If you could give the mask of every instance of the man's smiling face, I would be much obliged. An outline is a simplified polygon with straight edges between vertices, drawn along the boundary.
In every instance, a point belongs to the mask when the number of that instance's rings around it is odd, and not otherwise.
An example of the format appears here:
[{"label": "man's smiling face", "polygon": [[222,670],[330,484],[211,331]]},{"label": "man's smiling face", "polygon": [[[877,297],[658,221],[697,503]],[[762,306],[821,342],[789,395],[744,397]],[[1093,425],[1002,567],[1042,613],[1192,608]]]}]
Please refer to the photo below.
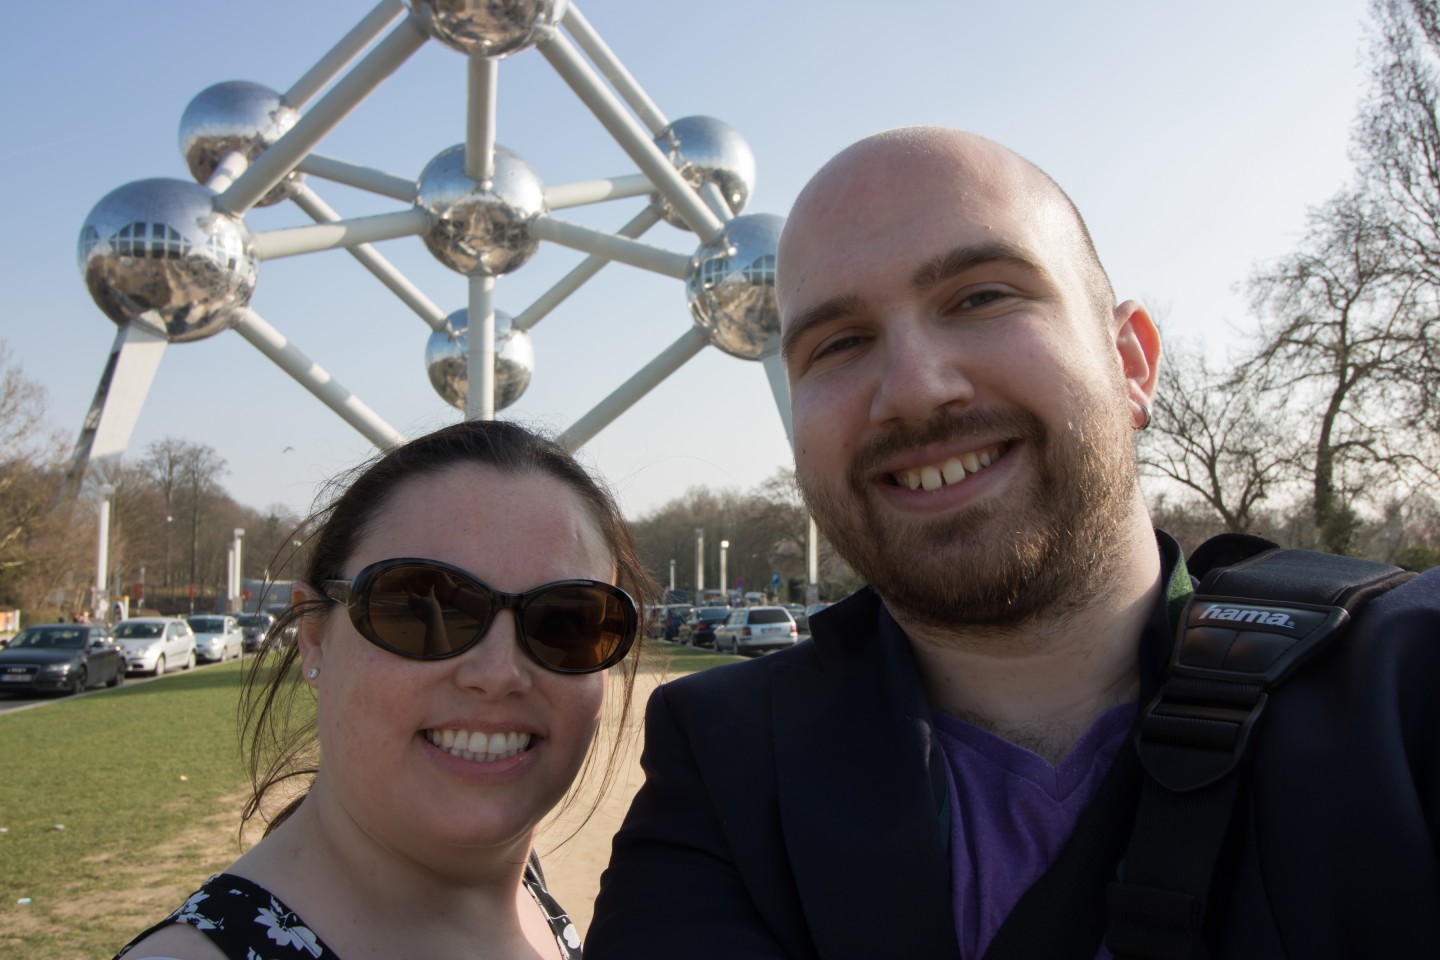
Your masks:
[{"label": "man's smiling face", "polygon": [[966,624],[1015,625],[1039,614],[1062,614],[1068,601],[1104,581],[1104,545],[1137,503],[1124,359],[1116,346],[1126,322],[1098,305],[1099,271],[1077,217],[1058,188],[1028,163],[990,142],[949,130],[865,140],[832,161],[805,190],[787,224],[779,252],[778,283],[785,354],[790,379],[798,480],[818,524],[835,547],[899,614],[943,628]]}]

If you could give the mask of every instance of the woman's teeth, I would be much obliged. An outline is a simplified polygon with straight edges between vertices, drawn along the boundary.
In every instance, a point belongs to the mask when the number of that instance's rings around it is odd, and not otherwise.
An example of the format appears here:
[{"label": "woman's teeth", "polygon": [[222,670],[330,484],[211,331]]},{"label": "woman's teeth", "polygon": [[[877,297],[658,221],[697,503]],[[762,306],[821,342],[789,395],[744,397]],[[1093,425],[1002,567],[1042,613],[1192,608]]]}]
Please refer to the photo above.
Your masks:
[{"label": "woman's teeth", "polygon": [[896,484],[912,490],[921,489],[932,491],[963,481],[965,477],[989,466],[1005,452],[1006,445],[1002,443],[985,449],[967,452],[938,464],[900,471],[890,475]]},{"label": "woman's teeth", "polygon": [[531,741],[531,734],[522,732],[492,733],[454,729],[432,730],[425,730],[425,736],[431,743],[457,757],[478,762],[493,762],[512,757],[528,749]]}]

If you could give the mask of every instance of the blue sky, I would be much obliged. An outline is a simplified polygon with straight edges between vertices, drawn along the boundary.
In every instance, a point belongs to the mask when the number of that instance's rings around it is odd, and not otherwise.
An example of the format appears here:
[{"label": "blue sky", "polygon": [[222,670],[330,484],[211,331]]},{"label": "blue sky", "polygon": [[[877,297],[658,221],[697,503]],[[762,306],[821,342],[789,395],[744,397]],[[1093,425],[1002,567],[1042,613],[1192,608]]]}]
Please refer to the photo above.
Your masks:
[{"label": "blue sky", "polygon": [[[1287,253],[1303,227],[1306,208],[1322,202],[1349,179],[1348,135],[1363,88],[1364,3],[1357,0],[1218,1],[1209,5],[1045,0],[999,4],[939,0],[683,3],[672,0],[593,0],[578,6],[667,116],[713,115],[740,129],[758,158],[757,186],[746,212],[785,214],[806,178],[833,153],[872,131],[914,122],[964,126],[1010,145],[1057,177],[1083,210],[1120,297],[1145,299],[1169,336],[1198,340],[1219,356],[1251,322],[1241,284],[1256,264]],[[75,239],[88,210],[111,189],[138,178],[187,176],[177,145],[178,121],[191,97],[212,83],[243,78],[283,91],[372,7],[367,0],[250,0],[243,4],[84,1],[70,5],[5,3],[0,14],[0,89],[7,91],[6,138],[0,148],[1,337],[50,396],[48,426],[74,440],[116,330],[91,302],[74,263]],[[134,454],[166,435],[210,443],[230,464],[225,486],[247,505],[308,508],[319,482],[371,454],[368,443],[233,332],[168,349],[130,445]],[[630,516],[638,516],[695,485],[751,487],[790,459],[762,366],[708,348],[589,443],[583,456],[611,482]],[[459,417],[430,388],[422,362],[429,329],[343,251],[264,262],[252,307],[404,434],[419,433]],[[691,324],[681,282],[613,264],[533,330],[538,369],[527,394],[503,415],[558,431],[580,417]],[[319,152],[413,178],[436,153],[464,139],[464,57],[431,41],[320,144]],[[548,185],[632,173],[634,166],[534,50],[501,62],[497,141],[522,155]],[[432,259],[418,238],[399,238],[378,248],[447,312],[466,305],[466,281]],[[496,306],[515,315],[581,258],[547,246],[527,266],[497,282]],[[347,217],[399,210],[401,204],[312,179],[316,191]],[[637,198],[561,214],[614,230],[641,209]],[[299,209],[284,204],[248,215],[255,231],[309,223]],[[696,238],[662,224],[645,240],[688,255]]]}]

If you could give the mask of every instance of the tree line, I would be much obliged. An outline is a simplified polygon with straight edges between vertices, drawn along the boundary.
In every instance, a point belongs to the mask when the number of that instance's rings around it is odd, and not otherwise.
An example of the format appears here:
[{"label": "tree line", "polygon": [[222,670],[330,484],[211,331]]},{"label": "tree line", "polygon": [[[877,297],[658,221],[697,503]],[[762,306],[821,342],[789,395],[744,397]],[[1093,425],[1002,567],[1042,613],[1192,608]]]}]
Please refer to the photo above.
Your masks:
[{"label": "tree line", "polygon": [[[235,528],[246,530],[241,553],[243,577],[283,579],[294,574],[304,541],[295,534],[300,520],[283,506],[259,511],[236,502],[221,484],[228,464],[211,446],[174,438],[155,441],[105,477],[112,486],[108,564],[110,597],[130,595],[132,610],[141,605],[167,613],[212,609],[223,593],[228,572],[227,553]],[[58,498],[70,453],[68,439],[45,428],[46,392],[27,377],[0,340],[0,607],[20,607],[30,623],[91,609],[97,549],[99,493],[88,483],[77,499]]]}]

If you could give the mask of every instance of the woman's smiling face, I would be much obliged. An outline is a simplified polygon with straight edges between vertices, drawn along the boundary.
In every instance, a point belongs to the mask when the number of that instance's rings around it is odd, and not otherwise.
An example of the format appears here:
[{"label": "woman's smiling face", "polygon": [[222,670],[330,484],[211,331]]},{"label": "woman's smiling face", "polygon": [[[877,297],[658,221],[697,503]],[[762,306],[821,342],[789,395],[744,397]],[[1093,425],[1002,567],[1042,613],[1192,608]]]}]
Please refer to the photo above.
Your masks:
[{"label": "woman's smiling face", "polygon": [[[512,612],[499,612],[482,641],[459,656],[437,661],[406,660],[361,638],[341,606],[303,626],[300,640],[305,673],[317,667],[318,724],[322,758],[310,799],[340,811],[380,844],[412,854],[432,845],[446,851],[514,845],[522,856],[535,825],[561,800],[580,768],[598,726],[605,685],[604,674],[562,675],[539,666],[521,648]],[[519,593],[554,580],[581,578],[614,582],[614,559],[595,522],[573,492],[560,481],[538,472],[508,473],[469,463],[404,483],[374,513],[343,573],[348,579],[369,564],[395,557],[428,558],[458,566],[501,592]]]}]

